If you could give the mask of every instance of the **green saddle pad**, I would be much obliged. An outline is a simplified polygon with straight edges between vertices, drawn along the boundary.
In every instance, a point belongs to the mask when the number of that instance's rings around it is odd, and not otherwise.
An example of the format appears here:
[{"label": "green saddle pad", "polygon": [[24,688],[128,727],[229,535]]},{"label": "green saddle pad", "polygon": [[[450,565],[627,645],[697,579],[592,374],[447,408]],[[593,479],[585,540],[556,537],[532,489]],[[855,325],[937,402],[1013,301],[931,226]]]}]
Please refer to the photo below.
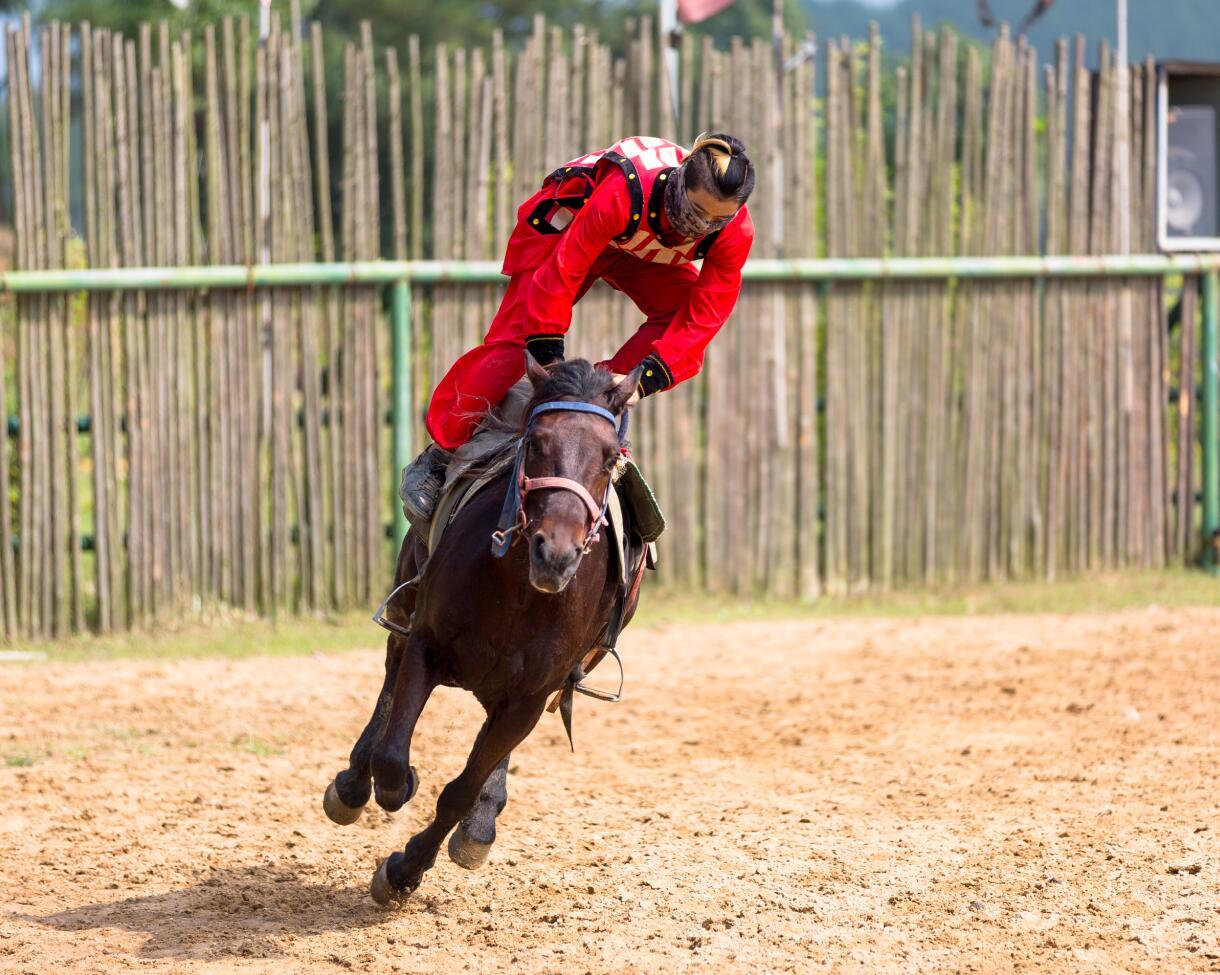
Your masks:
[{"label": "green saddle pad", "polygon": [[651,543],[661,536],[666,526],[665,519],[654,493],[634,460],[626,459],[623,472],[616,484],[619,497],[630,513],[635,530],[645,543]]}]

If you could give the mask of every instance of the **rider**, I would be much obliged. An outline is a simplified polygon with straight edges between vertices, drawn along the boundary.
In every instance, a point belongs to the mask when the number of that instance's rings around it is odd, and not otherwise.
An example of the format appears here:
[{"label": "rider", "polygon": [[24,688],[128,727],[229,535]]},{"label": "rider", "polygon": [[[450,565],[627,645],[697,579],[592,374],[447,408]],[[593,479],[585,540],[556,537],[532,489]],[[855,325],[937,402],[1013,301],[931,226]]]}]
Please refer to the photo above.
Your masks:
[{"label": "rider", "polygon": [[599,278],[631,297],[647,319],[611,359],[598,364],[621,378],[640,364],[644,369],[634,401],[698,374],[706,347],[731,313],[741,289],[741,271],[753,241],[753,225],[745,203],[755,184],[755,171],[742,142],[731,134],[702,134],[688,152],[670,141],[648,136],[630,137],[558,168],[546,177],[540,190],[520,207],[501,270],[510,277],[502,302],[482,344],[461,356],[435,388],[425,421],[433,441],[403,473],[402,500],[413,525],[429,521],[442,487],[449,453],[468,440],[491,405],[498,403],[524,372],[524,349],[543,365],[562,359],[573,306]]}]

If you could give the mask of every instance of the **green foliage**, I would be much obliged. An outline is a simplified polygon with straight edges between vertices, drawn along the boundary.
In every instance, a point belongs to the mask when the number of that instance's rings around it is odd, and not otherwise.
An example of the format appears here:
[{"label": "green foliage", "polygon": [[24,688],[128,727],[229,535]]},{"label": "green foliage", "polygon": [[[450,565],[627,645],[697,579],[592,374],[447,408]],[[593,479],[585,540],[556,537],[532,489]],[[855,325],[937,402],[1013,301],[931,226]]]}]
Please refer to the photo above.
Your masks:
[{"label": "green foliage", "polygon": [[567,28],[580,22],[590,29],[604,31],[622,20],[621,7],[598,0],[489,0],[485,2],[437,3],[433,0],[316,0],[311,15],[329,29],[337,29],[346,34],[356,34],[360,20],[369,20],[374,24],[377,43],[404,49],[410,34],[418,34],[425,52],[440,42],[454,47],[490,44],[495,29],[500,29],[511,44],[531,34],[535,15],[545,15],[548,24]]},{"label": "green foliage", "polygon": [[[568,27],[578,22],[620,47],[627,17],[656,13],[656,0],[486,0],[482,2],[437,3],[433,0],[301,0],[302,15],[348,37],[356,36],[360,20],[372,20],[378,44],[403,48],[409,35],[417,32],[426,51],[439,43],[462,47],[488,43],[495,29],[502,29],[509,43],[518,42],[531,32],[533,16],[542,13],[550,24]],[[902,0],[887,9],[855,0],[783,0],[785,29],[796,36],[811,28],[822,38],[845,36],[865,38],[871,21],[877,21],[888,50],[909,51],[911,17],[918,12],[925,30],[947,23],[977,43],[989,44],[996,34],[978,24],[975,0]],[[255,0],[190,0],[182,10],[168,0],[43,0],[0,0],[0,13],[32,9],[40,20],[84,21],[133,33],[141,21],[168,21],[171,31],[196,30],[227,15],[258,17]],[[1155,4],[1129,4],[1131,56],[1207,60],[1220,59],[1220,22],[1215,17],[1215,0],[1163,0]],[[1115,35],[1113,0],[1062,0],[1029,33],[1043,60],[1051,58],[1056,38],[1080,34],[1088,38],[1090,57],[1095,58],[1097,40]],[[770,37],[771,0],[738,0],[726,10],[688,30],[697,36],[710,35],[722,42],[733,36]],[[1014,25],[1022,20],[1033,0],[993,0],[995,15]],[[289,0],[274,0],[272,8],[287,18]]]},{"label": "green foliage", "polygon": [[[738,0],[729,7],[705,21],[687,28],[690,33],[699,36],[709,35],[725,46],[733,36],[748,38],[772,36],[772,6],[769,0]],[[802,36],[808,28],[807,18],[799,0],[783,0],[783,18],[785,30],[792,36]],[[648,11],[655,10],[655,3],[642,3],[642,7]]]},{"label": "green foliage", "polygon": [[[433,0],[300,0],[302,17],[320,21],[328,32],[350,39],[358,35],[361,20],[372,22],[378,45],[405,49],[410,34],[418,34],[425,53],[442,43],[453,47],[487,45],[498,28],[510,44],[518,43],[532,32],[534,18],[541,14],[549,24],[567,29],[579,22],[621,51],[627,18],[656,14],[656,0],[486,0],[479,2],[437,3]],[[40,20],[85,21],[134,35],[141,22],[167,21],[172,32],[197,31],[225,16],[248,16],[257,21],[257,4],[251,0],[191,0],[182,10],[168,0],[43,0],[34,10]],[[710,35],[725,43],[731,36],[764,37],[771,36],[771,0],[738,0],[729,9],[688,30],[697,36]],[[784,0],[784,24],[789,33],[801,34],[807,26],[800,0]],[[289,0],[273,0],[273,8],[283,18],[289,17]],[[0,10],[27,6],[14,0],[0,0]]]},{"label": "green foliage", "polygon": [[[500,28],[511,43],[531,33],[534,15],[544,15],[548,23],[565,27],[579,23],[621,34],[624,6],[599,0],[489,0],[485,2],[437,3],[432,0],[300,0],[302,18],[319,20],[328,31],[349,38],[357,37],[361,20],[372,21],[378,46],[405,49],[409,35],[418,34],[425,52],[441,42],[455,47],[489,44],[495,29]],[[197,31],[225,16],[247,16],[257,22],[258,5],[250,0],[191,0],[183,10],[166,0],[124,0],[123,4],[108,0],[46,0],[37,12],[41,20],[85,21],[134,35],[142,21],[167,21],[173,34],[186,29]],[[290,15],[290,0],[273,0],[273,9],[285,21]]]},{"label": "green foliage", "polygon": [[[124,0],[120,4],[103,0],[44,0],[36,11],[38,18],[44,22],[53,19],[71,23],[88,22],[96,26],[118,30],[135,37],[141,22],[167,22],[173,36],[187,29],[199,33],[207,24],[216,24],[225,16],[250,16],[257,22],[258,4],[249,0],[189,0],[184,10],[167,0]],[[273,9],[286,17],[289,5],[287,0],[274,0]],[[308,8],[313,5],[307,0],[303,7]]]}]

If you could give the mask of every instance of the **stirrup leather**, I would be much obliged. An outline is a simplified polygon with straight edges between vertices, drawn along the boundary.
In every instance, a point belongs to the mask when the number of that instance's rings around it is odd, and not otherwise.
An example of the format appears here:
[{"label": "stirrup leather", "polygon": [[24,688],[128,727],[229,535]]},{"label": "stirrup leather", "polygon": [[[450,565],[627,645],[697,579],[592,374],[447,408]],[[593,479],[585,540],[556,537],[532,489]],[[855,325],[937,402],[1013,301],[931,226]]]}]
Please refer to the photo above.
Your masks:
[{"label": "stirrup leather", "polygon": [[570,745],[571,751],[575,751],[572,730],[572,711],[575,692],[606,702],[616,703],[622,700],[624,681],[624,670],[621,658],[614,647],[602,647],[597,650],[613,656],[618,664],[620,672],[620,683],[617,691],[613,693],[587,686],[582,683],[586,675],[583,666],[583,661],[578,661],[569,675],[559,696],[558,707]]}]

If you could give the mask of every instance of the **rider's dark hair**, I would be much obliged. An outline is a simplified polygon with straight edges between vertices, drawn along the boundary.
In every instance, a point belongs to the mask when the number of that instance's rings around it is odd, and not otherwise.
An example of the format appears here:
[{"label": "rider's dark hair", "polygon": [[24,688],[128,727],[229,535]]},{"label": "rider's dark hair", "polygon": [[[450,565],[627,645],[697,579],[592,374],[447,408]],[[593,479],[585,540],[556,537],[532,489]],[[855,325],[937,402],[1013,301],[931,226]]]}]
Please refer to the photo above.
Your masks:
[{"label": "rider's dark hair", "polygon": [[746,152],[745,144],[738,138],[726,133],[705,133],[697,138],[692,147],[685,166],[685,185],[687,189],[702,188],[725,200],[732,200],[739,204],[744,203],[752,192],[755,182],[755,167]]}]

